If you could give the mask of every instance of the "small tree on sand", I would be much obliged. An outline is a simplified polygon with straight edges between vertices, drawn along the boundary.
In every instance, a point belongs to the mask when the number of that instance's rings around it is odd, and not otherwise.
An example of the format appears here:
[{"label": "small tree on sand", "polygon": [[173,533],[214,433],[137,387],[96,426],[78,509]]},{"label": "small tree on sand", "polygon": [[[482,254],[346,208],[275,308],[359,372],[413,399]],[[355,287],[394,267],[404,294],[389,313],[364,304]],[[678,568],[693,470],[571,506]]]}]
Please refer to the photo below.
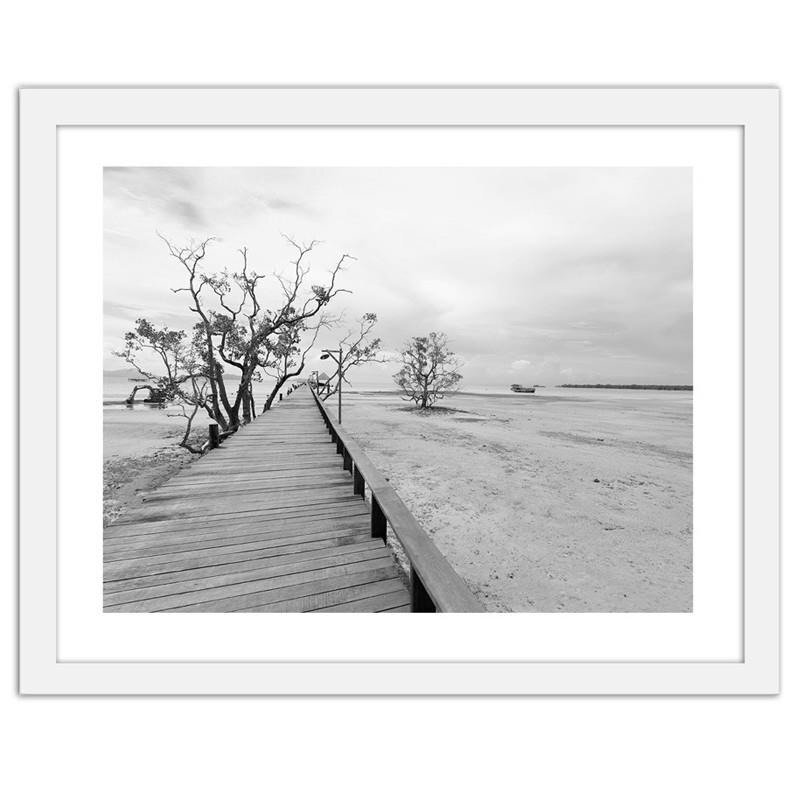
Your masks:
[{"label": "small tree on sand", "polygon": [[402,391],[405,399],[414,401],[416,405],[424,409],[433,406],[435,402],[443,397],[445,392],[455,390],[462,377],[457,371],[459,364],[455,355],[449,348],[447,337],[443,333],[431,332],[428,336],[412,338],[405,346],[401,354],[402,369],[393,376],[395,381]]}]

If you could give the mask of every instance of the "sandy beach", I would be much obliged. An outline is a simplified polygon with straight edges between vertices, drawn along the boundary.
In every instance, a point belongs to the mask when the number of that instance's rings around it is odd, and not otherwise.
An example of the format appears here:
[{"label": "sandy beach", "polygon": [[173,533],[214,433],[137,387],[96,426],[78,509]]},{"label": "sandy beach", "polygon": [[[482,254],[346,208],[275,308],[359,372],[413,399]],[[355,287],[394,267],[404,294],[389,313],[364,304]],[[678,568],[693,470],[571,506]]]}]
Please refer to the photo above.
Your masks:
[{"label": "sandy beach", "polygon": [[[578,611],[683,612],[692,610],[692,394],[688,392],[542,389],[535,395],[457,393],[431,411],[419,412],[392,392],[345,393],[342,420],[459,573],[490,611],[574,612]],[[197,457],[176,446],[184,422],[161,409],[110,405],[104,408],[104,525],[110,522]]]},{"label": "sandy beach", "polygon": [[692,396],[690,392],[542,389],[535,395],[454,394],[430,414],[414,413],[398,396],[388,393],[344,394],[343,421],[460,574],[491,611],[592,612],[683,612],[692,610]]},{"label": "sandy beach", "polygon": [[155,489],[171,477],[183,466],[198,457],[177,446],[185,426],[182,419],[168,416],[166,411],[142,405],[131,407],[107,404],[104,408],[104,468],[103,521],[105,526],[114,521],[131,505],[139,502],[142,493]]}]

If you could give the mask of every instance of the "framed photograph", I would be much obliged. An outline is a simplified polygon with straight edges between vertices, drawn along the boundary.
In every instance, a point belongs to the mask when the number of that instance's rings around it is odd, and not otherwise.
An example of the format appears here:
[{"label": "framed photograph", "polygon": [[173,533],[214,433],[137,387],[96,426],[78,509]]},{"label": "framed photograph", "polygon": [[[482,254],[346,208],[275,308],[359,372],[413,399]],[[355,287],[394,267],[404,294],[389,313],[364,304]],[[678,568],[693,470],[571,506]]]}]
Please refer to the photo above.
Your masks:
[{"label": "framed photograph", "polygon": [[31,694],[770,694],[779,691],[778,352],[778,91],[770,88],[385,88],[201,89],[30,88],[20,92],[20,691]]}]

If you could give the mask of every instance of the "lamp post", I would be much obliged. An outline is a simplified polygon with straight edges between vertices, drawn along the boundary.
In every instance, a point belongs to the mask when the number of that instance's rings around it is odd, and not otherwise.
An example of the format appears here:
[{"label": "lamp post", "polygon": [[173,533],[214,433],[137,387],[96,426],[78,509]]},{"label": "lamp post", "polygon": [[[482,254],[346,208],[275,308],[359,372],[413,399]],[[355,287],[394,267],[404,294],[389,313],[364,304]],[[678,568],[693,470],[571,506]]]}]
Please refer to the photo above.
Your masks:
[{"label": "lamp post", "polygon": [[[338,405],[338,421],[341,425],[341,409],[342,405],[341,394],[341,386],[342,376],[341,372],[342,364],[342,349],[341,347],[337,350],[323,350],[323,354],[320,358],[324,360],[330,357],[337,363],[337,383]],[[338,360],[336,355],[335,355],[338,351]]]}]

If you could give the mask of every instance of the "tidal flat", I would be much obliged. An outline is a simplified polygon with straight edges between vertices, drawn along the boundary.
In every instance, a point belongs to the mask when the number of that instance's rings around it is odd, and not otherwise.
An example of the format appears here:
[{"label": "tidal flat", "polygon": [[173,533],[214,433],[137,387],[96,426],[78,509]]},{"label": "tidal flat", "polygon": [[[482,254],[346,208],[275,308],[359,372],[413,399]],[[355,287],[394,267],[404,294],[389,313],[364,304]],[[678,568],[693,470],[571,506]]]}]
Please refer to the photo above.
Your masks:
[{"label": "tidal flat", "polygon": [[560,389],[539,389],[535,395],[455,393],[428,412],[414,411],[393,392],[346,393],[343,398],[343,423],[383,473],[457,571],[490,611],[553,612],[687,612],[692,610],[692,392]]}]

